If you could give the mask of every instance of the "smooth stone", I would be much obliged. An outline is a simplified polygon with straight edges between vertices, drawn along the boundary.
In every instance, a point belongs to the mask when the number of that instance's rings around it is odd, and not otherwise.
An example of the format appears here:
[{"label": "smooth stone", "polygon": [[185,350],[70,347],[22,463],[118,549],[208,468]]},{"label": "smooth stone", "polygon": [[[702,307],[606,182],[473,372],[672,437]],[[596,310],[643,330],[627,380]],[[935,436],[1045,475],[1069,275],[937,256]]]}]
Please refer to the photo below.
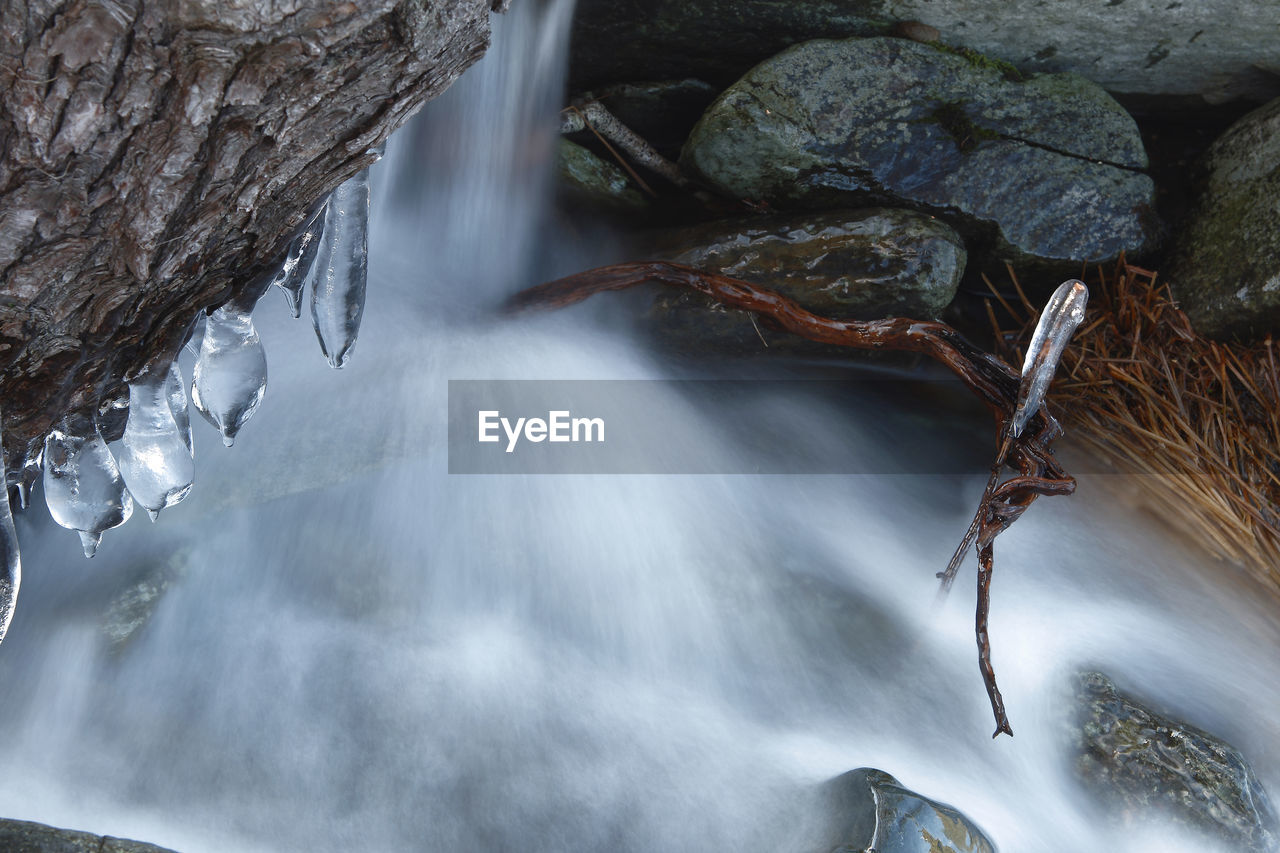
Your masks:
[{"label": "smooth stone", "polygon": [[1204,175],[1198,199],[1175,242],[1169,277],[1176,298],[1198,332],[1213,337],[1259,338],[1280,327],[1280,98],[1241,118],[1207,150],[1203,160]]},{"label": "smooth stone", "polygon": [[[875,319],[890,316],[906,316],[926,319],[938,317],[954,297],[967,260],[964,245],[956,233],[942,221],[910,211],[874,208],[870,209],[763,217],[697,226],[669,233],[659,240],[653,256],[745,280],[784,294],[815,314],[840,319]],[[831,350],[763,325],[748,312],[728,309],[703,294],[672,290],[659,293],[652,314],[662,337],[686,350],[696,348],[748,353],[766,350],[783,353]]]},{"label": "smooth stone", "polygon": [[841,775],[825,784],[824,792],[834,819],[826,850],[836,853],[970,853],[995,853],[995,846],[974,822],[957,809],[930,799],[903,786],[890,774],[872,768],[860,768]]},{"label": "smooth stone", "polygon": [[901,202],[945,216],[970,241],[992,240],[998,257],[1015,263],[1109,261],[1124,252],[1132,258],[1152,249],[1161,229],[1153,211],[1155,184],[1141,171],[1148,163],[1134,119],[1100,88],[1074,75],[1038,75],[1023,80],[1007,65],[902,39],[873,38],[807,42],[761,63],[723,93],[693,129],[680,161],[689,173],[727,196],[787,207],[817,208]]},{"label": "smooth stone", "polygon": [[1228,842],[1233,850],[1273,853],[1280,838],[1280,824],[1263,788],[1241,754],[1222,740],[1199,729],[1164,716],[1123,693],[1101,672],[1085,672],[1077,676],[1074,686],[1078,715],[1074,729],[1077,755],[1074,766],[1078,777],[1104,808],[1125,822],[1157,816],[1193,828]]}]

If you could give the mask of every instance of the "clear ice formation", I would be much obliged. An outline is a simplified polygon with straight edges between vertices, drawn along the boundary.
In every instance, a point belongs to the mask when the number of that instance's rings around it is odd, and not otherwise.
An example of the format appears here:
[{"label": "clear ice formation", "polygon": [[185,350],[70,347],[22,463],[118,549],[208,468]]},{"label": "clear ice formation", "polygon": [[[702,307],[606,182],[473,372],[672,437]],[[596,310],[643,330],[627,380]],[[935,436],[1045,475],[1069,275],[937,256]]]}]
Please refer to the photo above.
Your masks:
[{"label": "clear ice formation", "polygon": [[239,431],[257,409],[264,396],[267,382],[267,366],[264,348],[252,322],[251,310],[244,310],[244,305],[233,302],[220,307],[208,316],[193,373],[192,399],[197,409],[220,433],[225,446],[230,447]]},{"label": "clear ice formation", "polygon": [[[189,421],[185,427],[180,423],[173,398],[173,368],[151,370],[129,383],[129,410],[123,434],[112,450],[127,487],[134,500],[143,506],[154,522],[161,510],[180,502],[190,490],[194,479],[194,460],[188,445],[190,438]],[[186,408],[184,392],[181,407],[184,417]],[[181,377],[177,387],[181,391]]]},{"label": "clear ice formation", "polygon": [[[6,491],[0,507],[0,577],[0,642],[4,639],[11,621],[15,606],[21,578],[21,566],[17,535]],[[0,452],[0,480],[4,480],[4,467],[3,454]]]},{"label": "clear ice formation", "polygon": [[115,460],[93,421],[85,415],[70,415],[62,420],[46,437],[43,452],[43,491],[50,514],[60,526],[78,531],[86,557],[93,557],[99,545],[103,532],[124,523],[132,514],[133,504]]},{"label": "clear ice formation", "polygon": [[198,356],[206,322],[206,313],[202,310],[197,312],[196,316],[190,326],[184,345],[184,349],[189,352],[193,357]]},{"label": "clear ice formation", "polygon": [[323,352],[334,369],[345,366],[356,341],[364,305],[367,271],[367,240],[369,201],[369,173],[367,168],[334,190],[327,205],[318,256],[312,274],[311,312],[313,324]]},{"label": "clear ice formation", "polygon": [[16,493],[20,510],[27,510],[29,503],[30,491],[35,482],[41,476],[43,448],[41,447],[26,457],[18,470],[6,473],[5,484]]},{"label": "clear ice formation", "polygon": [[180,435],[189,453],[193,454],[193,440],[187,396],[178,362],[175,360],[170,366],[165,382],[164,391],[172,414]]},{"label": "clear ice formation", "polygon": [[1038,410],[1044,398],[1066,345],[1083,319],[1088,298],[1088,289],[1082,281],[1072,279],[1062,283],[1051,296],[1035,328],[1024,362],[1016,407],[1010,426],[1011,435],[1016,438],[1020,435],[1030,417]]},{"label": "clear ice formation", "polygon": [[302,300],[305,284],[310,276],[319,252],[328,204],[328,196],[312,216],[303,230],[292,242],[287,251],[283,265],[274,278],[273,283],[280,288],[285,297],[292,315],[295,319],[300,317]]}]

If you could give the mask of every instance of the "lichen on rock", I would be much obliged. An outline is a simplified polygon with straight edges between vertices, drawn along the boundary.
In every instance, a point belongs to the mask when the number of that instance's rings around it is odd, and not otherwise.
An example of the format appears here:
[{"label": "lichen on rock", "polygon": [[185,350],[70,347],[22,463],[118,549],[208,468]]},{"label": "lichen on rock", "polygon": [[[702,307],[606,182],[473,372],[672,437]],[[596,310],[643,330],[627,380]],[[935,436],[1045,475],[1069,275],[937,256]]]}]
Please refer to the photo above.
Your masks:
[{"label": "lichen on rock", "polygon": [[1134,258],[1153,248],[1160,232],[1153,212],[1154,184],[1142,171],[1148,163],[1134,120],[1100,88],[1075,75],[1035,75],[1023,82],[1010,81],[1003,70],[915,42],[886,38],[836,40],[818,40],[793,47],[753,68],[712,104],[687,141],[681,163],[689,172],[725,195],[799,209],[893,203],[912,206],[947,219],[968,237],[992,241],[999,257],[1013,262],[1110,261],[1123,252]]}]

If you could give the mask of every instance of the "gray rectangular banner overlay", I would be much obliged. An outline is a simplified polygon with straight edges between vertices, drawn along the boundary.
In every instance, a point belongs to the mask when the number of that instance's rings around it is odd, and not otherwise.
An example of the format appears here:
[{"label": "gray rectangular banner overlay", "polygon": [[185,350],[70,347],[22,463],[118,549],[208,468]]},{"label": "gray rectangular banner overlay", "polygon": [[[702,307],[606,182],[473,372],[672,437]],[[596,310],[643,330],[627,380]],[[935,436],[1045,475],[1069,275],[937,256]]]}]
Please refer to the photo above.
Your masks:
[{"label": "gray rectangular banner overlay", "polygon": [[449,380],[448,456],[450,474],[980,474],[987,471],[994,449],[994,420],[956,380],[906,380],[900,377],[848,380]]}]

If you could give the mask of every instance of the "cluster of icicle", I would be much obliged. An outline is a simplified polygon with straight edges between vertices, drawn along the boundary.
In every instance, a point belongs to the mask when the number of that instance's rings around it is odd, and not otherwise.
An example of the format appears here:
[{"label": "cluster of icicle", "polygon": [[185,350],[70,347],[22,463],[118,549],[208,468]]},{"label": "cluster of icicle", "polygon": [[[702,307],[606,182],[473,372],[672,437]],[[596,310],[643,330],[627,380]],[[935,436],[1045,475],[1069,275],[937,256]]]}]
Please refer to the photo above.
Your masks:
[{"label": "cluster of icicle", "polygon": [[[228,448],[263,400],[267,379],[265,351],[253,324],[252,311],[273,283],[283,291],[294,318],[300,317],[304,290],[310,282],[312,322],[325,357],[333,369],[345,366],[356,341],[365,300],[369,198],[369,177],[367,168],[325,197],[286,251],[282,267],[251,282],[238,297],[196,320],[186,347],[195,354],[190,400],[203,417],[217,429]],[[65,416],[47,436],[41,449],[3,480],[16,491],[19,508],[26,509],[32,485],[42,475],[46,505],[57,524],[78,532],[87,558],[95,555],[104,532],[128,521],[137,502],[156,520],[161,510],[179,503],[190,491],[194,478],[193,440],[184,381],[177,360],[165,366],[152,367],[128,383],[128,396],[104,403],[95,417],[77,413]],[[0,641],[10,625],[20,581],[20,558],[10,502],[0,499]]]}]

